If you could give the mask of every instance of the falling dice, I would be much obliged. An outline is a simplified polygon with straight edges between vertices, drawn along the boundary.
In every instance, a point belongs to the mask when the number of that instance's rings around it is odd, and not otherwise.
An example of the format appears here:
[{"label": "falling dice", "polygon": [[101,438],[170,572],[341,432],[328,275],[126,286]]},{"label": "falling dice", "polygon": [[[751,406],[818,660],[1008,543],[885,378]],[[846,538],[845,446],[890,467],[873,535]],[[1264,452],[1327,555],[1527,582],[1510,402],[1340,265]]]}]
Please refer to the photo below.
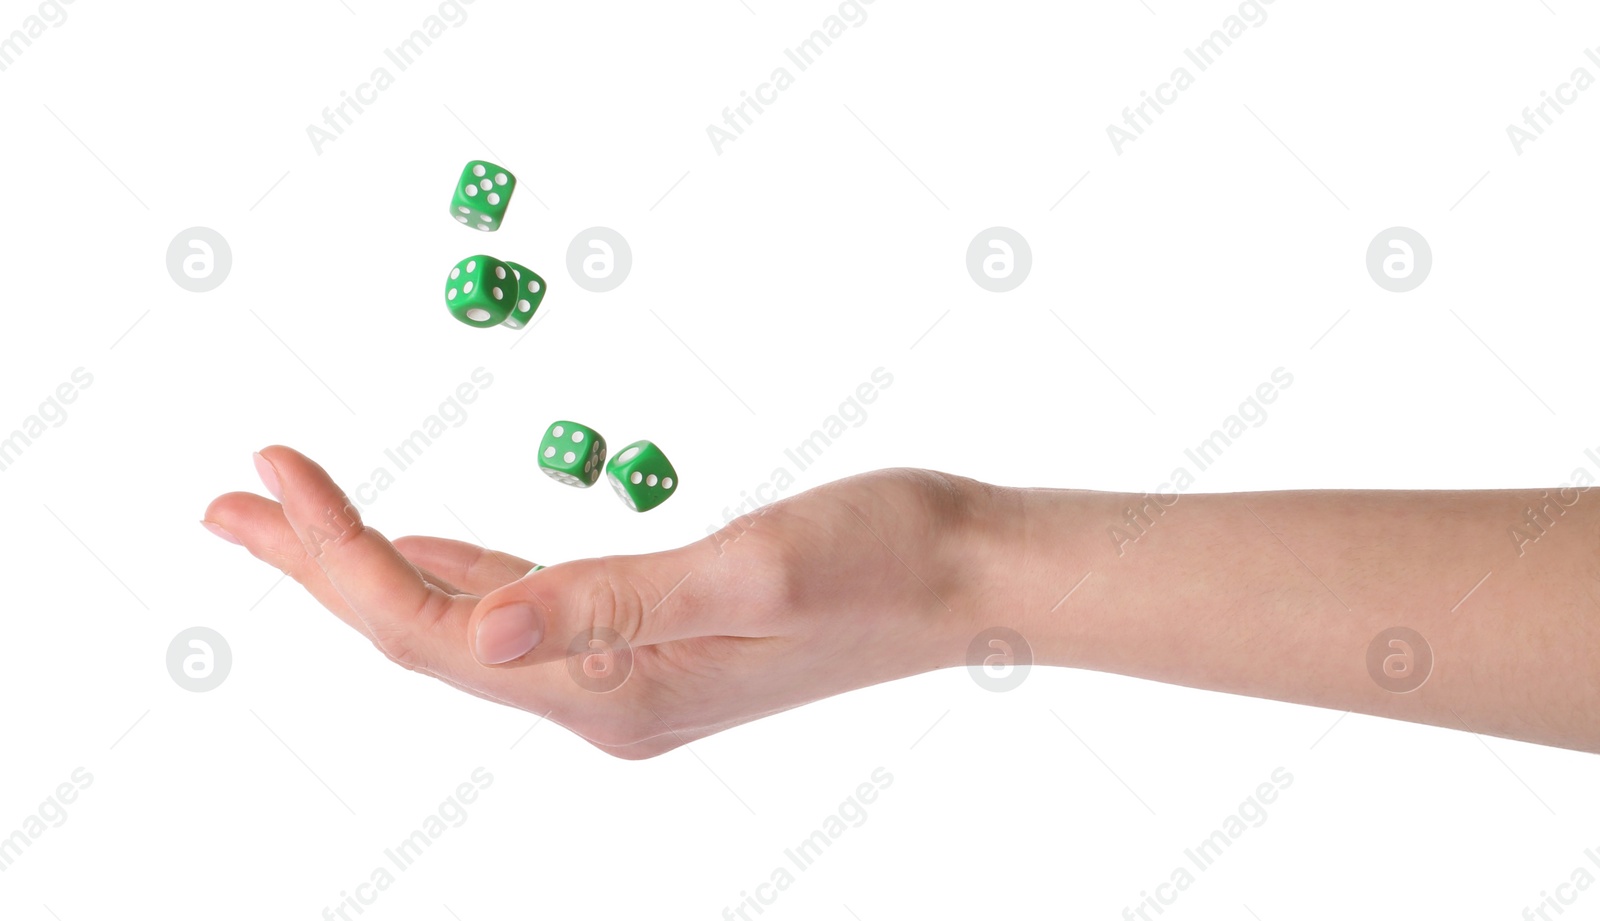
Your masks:
[{"label": "falling dice", "polygon": [[476,255],[463,260],[452,269],[447,280],[445,295],[448,309],[460,321],[474,327],[489,327],[499,325],[510,316],[518,290],[518,281],[510,266],[506,263],[485,255]]},{"label": "falling dice", "polygon": [[517,299],[504,322],[505,326],[512,329],[520,329],[527,325],[537,310],[545,294],[546,286],[542,277],[525,267],[513,262],[506,263],[517,276]]},{"label": "falling dice", "polygon": [[603,436],[591,428],[571,421],[559,420],[549,426],[540,444],[537,463],[547,475],[561,483],[586,489],[596,482],[605,464],[606,444]]},{"label": "falling dice", "polygon": [[516,184],[516,178],[508,171],[490,162],[474,160],[466,165],[456,186],[451,203],[451,214],[459,222],[483,231],[499,230]]},{"label": "falling dice", "polygon": [[620,498],[633,510],[643,512],[655,508],[671,496],[677,484],[677,474],[671,463],[659,447],[649,441],[637,441],[627,446],[614,456],[606,469],[609,480]]}]

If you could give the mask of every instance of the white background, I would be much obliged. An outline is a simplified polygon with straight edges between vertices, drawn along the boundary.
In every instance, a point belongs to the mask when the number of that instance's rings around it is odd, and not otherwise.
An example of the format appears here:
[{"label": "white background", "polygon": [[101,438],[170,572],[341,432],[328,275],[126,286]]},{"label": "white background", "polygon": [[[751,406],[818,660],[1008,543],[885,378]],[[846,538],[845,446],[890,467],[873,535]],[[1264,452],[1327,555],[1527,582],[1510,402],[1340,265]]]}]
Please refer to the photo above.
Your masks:
[{"label": "white background", "polygon": [[[481,765],[495,778],[468,814],[367,910],[366,918],[722,917],[881,765],[894,784],[762,918],[1121,917],[1281,765],[1295,780],[1254,827],[1166,911],[1166,918],[1519,917],[1600,847],[1593,757],[1461,733],[1083,673],[1036,669],[1017,691],[990,694],[957,669],[878,687],[748,725],[642,764],[610,760],[560,729],[398,669],[277,574],[195,524],[214,494],[257,487],[249,454],[272,442],[303,448],[353,490],[477,367],[494,377],[470,412],[366,510],[380,530],[475,539],[543,561],[665,548],[702,536],[879,366],[894,382],[794,489],[886,465],[927,465],[1001,483],[1147,491],[1279,366],[1295,383],[1194,488],[1550,486],[1568,481],[1594,446],[1598,91],[1589,91],[1519,156],[1504,130],[1600,46],[1600,18],[1572,0],[1521,0],[1443,12],[1442,5],[1281,0],[1119,157],[1104,130],[1238,7],[1224,2],[878,3],[719,155],[705,133],[834,10],[830,3],[532,4],[479,0],[404,73],[382,56],[439,8],[427,2],[300,0],[264,5],[79,1],[0,74],[6,292],[0,430],[8,433],[79,367],[94,383],[0,478],[7,589],[0,678],[0,836],[15,830],[79,766],[95,778],[81,798],[0,877],[0,914],[9,919],[184,918],[318,918]],[[533,472],[533,444],[554,417],[589,420],[613,441],[658,440],[682,472],[682,494],[648,516],[629,513],[605,490],[566,490]],[[451,321],[438,294],[450,264],[484,250],[542,271],[552,290],[528,339]],[[502,234],[471,234],[445,215],[451,179],[474,156],[504,162],[522,180]],[[1407,295],[1380,290],[1363,265],[1373,235],[1396,224],[1417,229],[1434,248],[1432,276]],[[563,267],[574,234],[602,224],[631,241],[633,274],[611,294],[580,291]],[[168,641],[200,623],[228,638],[234,671],[215,692],[187,693],[166,672]],[[998,224],[1032,243],[1033,273],[1010,294],[984,292],[965,273],[968,242]],[[184,292],[166,273],[168,242],[198,224],[232,243],[232,274],[210,294]],[[384,64],[395,82],[319,156],[305,129]],[[0,36],[38,8],[5,0]],[[1594,890],[1568,911],[1600,912]]]}]

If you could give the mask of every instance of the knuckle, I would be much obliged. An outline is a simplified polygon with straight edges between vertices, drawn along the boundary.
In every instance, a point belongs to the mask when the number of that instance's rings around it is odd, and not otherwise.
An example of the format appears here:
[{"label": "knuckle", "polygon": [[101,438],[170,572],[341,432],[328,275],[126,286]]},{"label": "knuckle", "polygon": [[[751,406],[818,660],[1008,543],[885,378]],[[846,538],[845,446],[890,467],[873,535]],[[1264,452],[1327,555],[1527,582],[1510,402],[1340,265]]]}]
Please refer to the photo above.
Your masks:
[{"label": "knuckle", "polygon": [[588,609],[588,618],[584,620],[597,630],[609,630],[631,644],[640,636],[644,618],[644,601],[639,588],[625,571],[619,557],[606,557],[597,561],[599,571],[598,578],[587,580],[582,600]]},{"label": "knuckle", "polygon": [[304,526],[300,535],[307,556],[315,559],[330,550],[335,550],[355,540],[365,533],[366,527],[357,509],[346,500],[341,507],[330,506],[321,518]]},{"label": "knuckle", "polygon": [[253,555],[272,566],[302,585],[309,587],[312,579],[321,575],[321,569],[318,563],[307,554],[305,547],[300,541],[292,536],[276,536],[250,549]]},{"label": "knuckle", "polygon": [[738,586],[739,600],[744,607],[753,611],[780,612],[791,609],[801,601],[807,582],[801,577],[806,550],[790,533],[791,529],[783,526],[784,511],[775,511],[769,527],[752,527],[730,552],[726,562],[739,575]]},{"label": "knuckle", "polygon": [[377,633],[372,636],[373,645],[391,662],[409,671],[417,671],[423,669],[424,663],[415,646],[408,638],[398,634],[386,631]]}]

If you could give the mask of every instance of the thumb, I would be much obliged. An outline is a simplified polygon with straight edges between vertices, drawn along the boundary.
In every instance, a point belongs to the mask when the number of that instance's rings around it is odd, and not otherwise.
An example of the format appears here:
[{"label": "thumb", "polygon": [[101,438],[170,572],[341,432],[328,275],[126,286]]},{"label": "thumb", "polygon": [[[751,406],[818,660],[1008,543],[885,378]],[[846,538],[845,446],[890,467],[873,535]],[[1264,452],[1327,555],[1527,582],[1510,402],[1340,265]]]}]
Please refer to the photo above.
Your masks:
[{"label": "thumb", "polygon": [[579,560],[537,570],[484,596],[477,605],[467,625],[473,653],[482,665],[516,667],[558,660],[579,652],[604,648],[621,657],[634,647],[701,636],[715,606],[708,573],[696,571],[697,554],[690,547],[661,553]]}]

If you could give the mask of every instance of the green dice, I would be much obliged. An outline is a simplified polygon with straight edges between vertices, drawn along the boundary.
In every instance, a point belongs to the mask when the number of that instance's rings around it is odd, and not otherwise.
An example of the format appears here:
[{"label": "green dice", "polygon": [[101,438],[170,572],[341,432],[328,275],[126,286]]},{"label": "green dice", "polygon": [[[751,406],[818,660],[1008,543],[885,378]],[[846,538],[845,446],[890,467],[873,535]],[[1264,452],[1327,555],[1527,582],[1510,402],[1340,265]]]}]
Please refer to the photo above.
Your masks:
[{"label": "green dice", "polygon": [[677,490],[677,474],[671,463],[659,447],[649,440],[633,442],[615,455],[606,469],[609,480],[620,498],[634,511],[643,512],[654,508],[667,500]]},{"label": "green dice", "polygon": [[471,326],[483,328],[498,325],[505,321],[512,311],[518,288],[517,278],[507,263],[485,255],[476,255],[463,260],[452,269],[447,280],[445,294],[448,309],[458,320]]},{"label": "green dice", "polygon": [[545,294],[546,288],[545,282],[538,274],[523,266],[513,262],[506,263],[517,276],[517,300],[503,324],[510,329],[520,329],[527,325],[537,310]]},{"label": "green dice", "polygon": [[547,475],[561,483],[582,488],[593,486],[605,465],[606,445],[604,437],[588,426],[565,420],[558,420],[549,426],[540,444],[538,455],[538,465]]},{"label": "green dice", "polygon": [[451,202],[451,214],[459,222],[483,231],[494,231],[500,228],[516,183],[515,177],[507,170],[490,162],[475,160],[466,165],[456,185]]}]

